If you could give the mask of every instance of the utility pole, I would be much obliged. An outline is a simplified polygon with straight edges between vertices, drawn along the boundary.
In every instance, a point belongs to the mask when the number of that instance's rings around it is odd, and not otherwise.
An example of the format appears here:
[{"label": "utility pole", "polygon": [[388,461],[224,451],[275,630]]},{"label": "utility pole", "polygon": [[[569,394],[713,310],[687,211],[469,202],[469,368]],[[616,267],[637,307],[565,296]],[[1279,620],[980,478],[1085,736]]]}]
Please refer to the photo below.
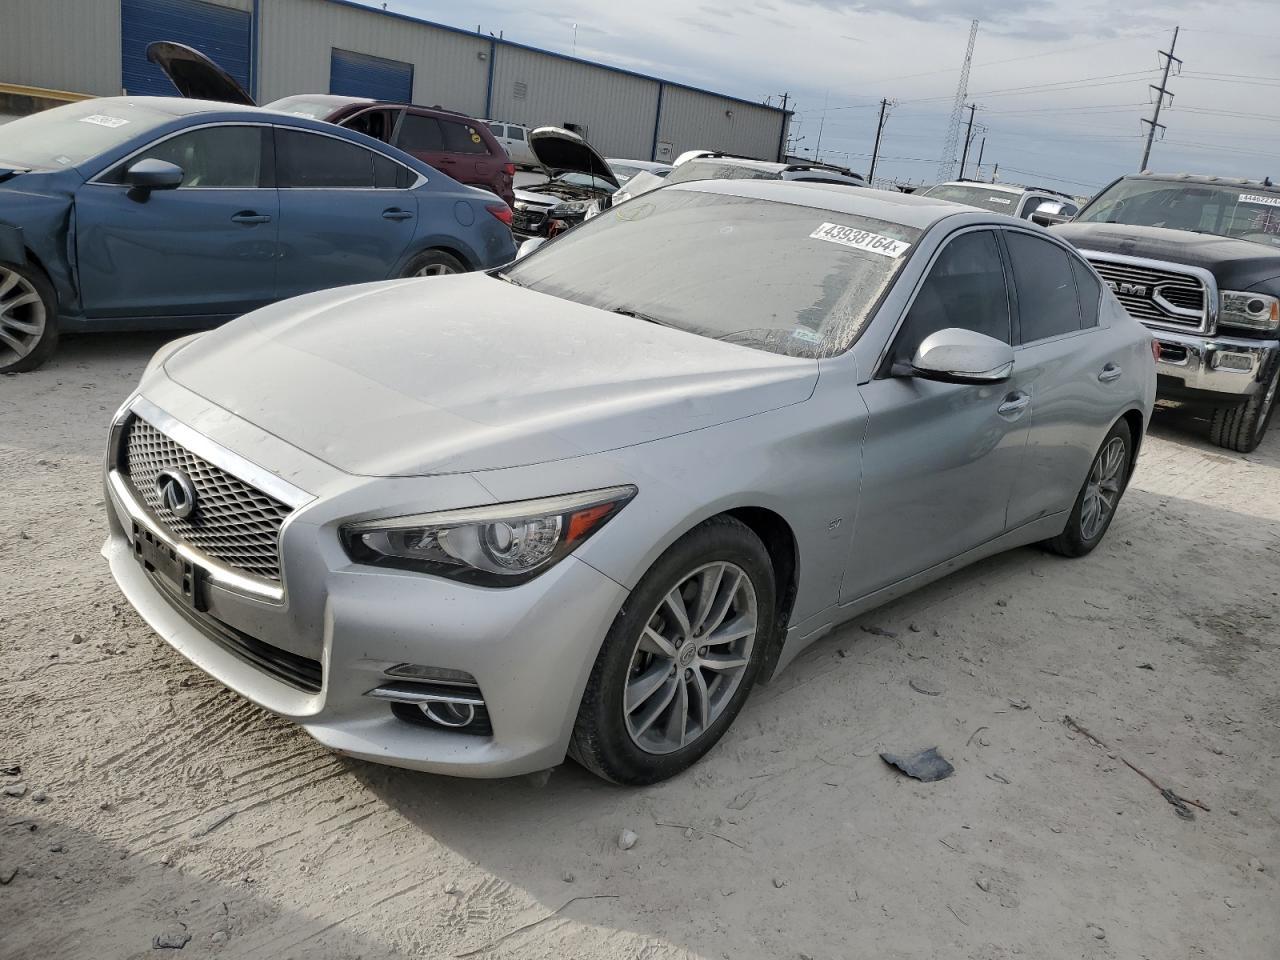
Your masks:
[{"label": "utility pole", "polygon": [[986,136],[983,135],[980,146],[975,172],[975,176],[980,179],[981,175],[981,171],[982,161],[985,150],[985,144]]},{"label": "utility pole", "polygon": [[964,146],[960,163],[960,168],[959,179],[963,180],[964,176],[967,157],[972,137],[974,117],[976,110],[976,104],[970,104],[970,116],[968,122]]},{"label": "utility pole", "polygon": [[815,162],[820,162],[820,148],[824,125],[825,125],[825,117],[827,110],[827,106],[829,102],[829,90],[824,97],[824,106],[817,138],[814,150],[814,158]]},{"label": "utility pole", "polygon": [[955,168],[955,157],[965,100],[968,95],[968,84],[979,20],[972,21],[965,55],[948,124],[942,155],[938,168],[938,181],[947,181],[952,179]]},{"label": "utility pole", "polygon": [[883,130],[886,119],[886,112],[891,102],[885,97],[881,102],[876,136],[867,179],[868,186],[874,186],[874,177]]},{"label": "utility pole", "polygon": [[998,171],[998,162],[993,168],[990,183],[996,183]]},{"label": "utility pole", "polygon": [[1158,56],[1165,58],[1161,84],[1158,88],[1151,84],[1150,88],[1157,91],[1152,119],[1141,118],[1141,123],[1148,125],[1148,134],[1139,170],[1140,172],[1147,169],[1149,158],[1157,128],[1163,131],[1166,127],[1158,122],[1165,96],[1168,96],[1171,104],[1174,96],[1166,90],[1172,64],[1177,62],[1180,72],[1183,61],[1173,56],[1180,27],[1175,27],[1169,51],[1158,51]]}]

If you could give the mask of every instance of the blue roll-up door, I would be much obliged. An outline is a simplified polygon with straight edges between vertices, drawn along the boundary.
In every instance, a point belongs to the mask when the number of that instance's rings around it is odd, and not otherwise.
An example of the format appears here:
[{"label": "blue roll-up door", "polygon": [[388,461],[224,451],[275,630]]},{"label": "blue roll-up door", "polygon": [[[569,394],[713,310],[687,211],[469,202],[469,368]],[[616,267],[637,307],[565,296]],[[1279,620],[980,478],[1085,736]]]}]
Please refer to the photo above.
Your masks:
[{"label": "blue roll-up door", "polygon": [[251,48],[251,15],[249,11],[238,10],[199,0],[121,0],[122,64],[122,87],[130,95],[178,96],[176,90],[166,75],[146,58],[146,46],[157,40],[175,41],[195,48],[217,63],[247,90],[252,89],[250,78]]},{"label": "blue roll-up door", "polygon": [[413,64],[340,49],[333,47],[331,57],[330,94],[364,97],[378,100],[405,103],[412,102]]}]

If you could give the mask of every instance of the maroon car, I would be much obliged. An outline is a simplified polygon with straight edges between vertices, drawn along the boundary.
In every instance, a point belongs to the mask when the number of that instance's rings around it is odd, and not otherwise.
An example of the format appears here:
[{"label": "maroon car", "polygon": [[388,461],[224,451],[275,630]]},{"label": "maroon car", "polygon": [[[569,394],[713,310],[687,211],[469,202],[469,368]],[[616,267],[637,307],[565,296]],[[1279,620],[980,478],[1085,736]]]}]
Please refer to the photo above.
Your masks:
[{"label": "maroon car", "polygon": [[[264,105],[268,109],[335,123],[395,146],[462,183],[488,190],[502,198],[510,206],[514,205],[513,178],[516,168],[486,125],[457,112],[432,107],[382,102],[365,98],[324,94],[305,94],[286,97]],[[178,43],[159,41],[148,46],[147,57],[164,71],[184,97],[256,105],[254,101],[236,80],[197,50]]]}]

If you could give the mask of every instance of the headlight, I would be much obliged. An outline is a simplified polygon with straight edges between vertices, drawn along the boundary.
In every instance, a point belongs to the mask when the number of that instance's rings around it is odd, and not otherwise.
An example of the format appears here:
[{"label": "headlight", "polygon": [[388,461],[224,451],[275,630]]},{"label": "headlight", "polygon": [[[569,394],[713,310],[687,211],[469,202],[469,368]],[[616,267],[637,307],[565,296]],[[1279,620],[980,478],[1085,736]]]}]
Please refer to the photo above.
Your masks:
[{"label": "headlight", "polygon": [[1222,291],[1221,296],[1221,305],[1219,315],[1219,325],[1258,331],[1274,331],[1280,328],[1280,298],[1264,294],[1232,291]]},{"label": "headlight", "polygon": [[557,218],[561,218],[568,216],[584,215],[592,203],[584,200],[578,200],[558,204],[551,209],[550,216]]},{"label": "headlight", "polygon": [[593,535],[635,495],[637,488],[630,485],[554,497],[355,523],[342,527],[342,542],[349,556],[357,563],[413,570],[484,586],[510,586],[525,582],[543,573]]}]

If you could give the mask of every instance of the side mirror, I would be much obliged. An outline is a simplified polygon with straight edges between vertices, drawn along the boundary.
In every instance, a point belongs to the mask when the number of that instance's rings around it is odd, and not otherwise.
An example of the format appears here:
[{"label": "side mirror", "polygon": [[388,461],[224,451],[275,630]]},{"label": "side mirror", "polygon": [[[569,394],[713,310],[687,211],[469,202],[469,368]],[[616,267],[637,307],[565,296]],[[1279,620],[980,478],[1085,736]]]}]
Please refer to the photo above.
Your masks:
[{"label": "side mirror", "polygon": [[1010,376],[1014,363],[1014,352],[1010,345],[983,334],[960,328],[947,328],[927,336],[917,350],[907,370],[894,370],[895,375],[905,375],[942,382],[965,384],[990,384],[1004,381]]},{"label": "side mirror", "polygon": [[1068,222],[1072,218],[1063,213],[1063,204],[1049,201],[1041,203],[1032,214],[1030,219],[1039,225],[1048,227],[1057,224]]},{"label": "side mirror", "polygon": [[537,237],[524,240],[517,249],[516,260],[522,259],[532,253],[542,245],[547,242],[547,238]]},{"label": "side mirror", "polygon": [[175,189],[181,185],[184,175],[182,168],[170,162],[152,158],[148,158],[137,161],[127,169],[124,176],[124,183],[136,189],[149,191]]}]

